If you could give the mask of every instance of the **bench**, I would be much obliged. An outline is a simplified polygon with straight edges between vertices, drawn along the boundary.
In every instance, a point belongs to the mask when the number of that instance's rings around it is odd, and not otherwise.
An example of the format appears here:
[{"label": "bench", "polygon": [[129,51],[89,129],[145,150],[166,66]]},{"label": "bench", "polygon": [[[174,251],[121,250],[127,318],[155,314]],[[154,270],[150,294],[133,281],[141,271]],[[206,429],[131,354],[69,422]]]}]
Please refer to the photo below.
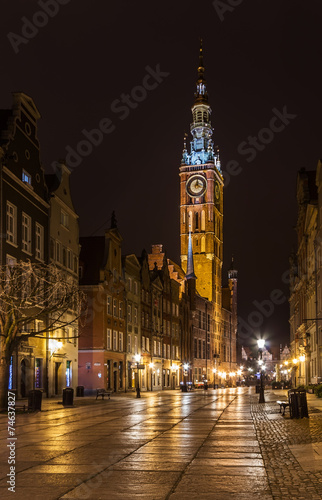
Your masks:
[{"label": "bench", "polygon": [[110,399],[111,393],[114,391],[110,390],[106,390],[104,388],[100,389],[96,389],[96,401],[98,397],[101,396],[104,401],[104,395],[108,396],[108,399]]},{"label": "bench", "polygon": [[283,407],[283,411],[282,415],[285,415],[285,410],[288,406],[289,408],[289,402],[285,400],[286,401],[277,401],[277,404],[281,405],[280,406],[280,412],[281,414],[281,410]]}]

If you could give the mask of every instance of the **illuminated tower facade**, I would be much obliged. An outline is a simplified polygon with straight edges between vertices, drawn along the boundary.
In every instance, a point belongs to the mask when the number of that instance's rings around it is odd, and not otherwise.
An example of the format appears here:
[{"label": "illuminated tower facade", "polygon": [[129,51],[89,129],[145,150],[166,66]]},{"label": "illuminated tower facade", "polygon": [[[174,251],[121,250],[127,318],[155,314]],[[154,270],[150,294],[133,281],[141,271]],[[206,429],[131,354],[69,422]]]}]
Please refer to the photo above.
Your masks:
[{"label": "illuminated tower facade", "polygon": [[196,288],[198,293],[212,302],[214,306],[215,334],[220,332],[221,310],[222,263],[223,257],[223,178],[220,165],[219,150],[214,145],[212,137],[213,133],[210,119],[211,113],[204,74],[202,43],[200,47],[197,86],[194,103],[191,109],[193,118],[190,128],[192,139],[190,143],[190,151],[188,152],[185,139],[180,171],[180,227],[181,249],[181,267],[187,272],[189,233],[191,233],[191,239],[196,280]]}]

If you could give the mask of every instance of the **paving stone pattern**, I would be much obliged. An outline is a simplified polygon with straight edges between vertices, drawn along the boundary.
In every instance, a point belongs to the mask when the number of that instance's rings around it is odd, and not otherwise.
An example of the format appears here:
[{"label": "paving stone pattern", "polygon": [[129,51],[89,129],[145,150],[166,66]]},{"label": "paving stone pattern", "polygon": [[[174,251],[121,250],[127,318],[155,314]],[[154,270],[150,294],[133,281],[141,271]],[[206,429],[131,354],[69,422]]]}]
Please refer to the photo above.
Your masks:
[{"label": "paving stone pattern", "polygon": [[322,413],[310,406],[310,419],[296,420],[281,416],[276,400],[281,398],[269,390],[265,392],[266,404],[259,404],[253,389],[240,388],[234,389],[199,391],[188,393],[173,391],[142,393],[142,399],[136,399],[135,394],[115,395],[111,400],[104,401],[87,398],[76,398],[74,408],[63,408],[54,401],[44,401],[42,412],[17,415],[17,432],[16,494],[7,491],[7,416],[0,414],[0,498],[4,500],[11,498],[16,500],[99,499],[178,500],[212,499],[223,500],[322,499],[322,471],[317,464],[310,471],[310,462],[306,462],[305,471],[292,452],[296,447],[298,459],[301,445],[307,450],[313,442],[317,449],[322,440]]}]

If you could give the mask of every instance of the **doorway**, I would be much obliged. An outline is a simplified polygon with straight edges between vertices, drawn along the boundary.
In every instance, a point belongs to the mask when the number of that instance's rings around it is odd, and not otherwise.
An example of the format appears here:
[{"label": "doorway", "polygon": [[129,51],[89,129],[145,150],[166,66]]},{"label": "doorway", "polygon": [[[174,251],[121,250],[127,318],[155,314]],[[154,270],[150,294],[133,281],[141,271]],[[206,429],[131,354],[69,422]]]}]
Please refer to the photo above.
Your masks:
[{"label": "doorway", "polygon": [[54,389],[55,395],[57,395],[59,394],[59,386],[60,374],[60,370],[61,362],[55,362],[55,366],[54,371],[55,369],[54,377],[55,391]]}]

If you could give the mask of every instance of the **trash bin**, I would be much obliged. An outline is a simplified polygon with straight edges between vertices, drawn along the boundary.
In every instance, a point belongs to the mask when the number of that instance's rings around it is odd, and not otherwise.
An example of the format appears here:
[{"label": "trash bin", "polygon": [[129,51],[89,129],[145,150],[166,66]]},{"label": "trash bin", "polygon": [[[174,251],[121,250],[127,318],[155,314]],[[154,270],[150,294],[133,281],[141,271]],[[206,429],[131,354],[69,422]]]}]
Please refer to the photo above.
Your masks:
[{"label": "trash bin", "polygon": [[260,385],[256,385],[255,389],[256,387],[256,394],[259,394],[260,392]]},{"label": "trash bin", "polygon": [[300,418],[309,417],[308,412],[307,402],[306,395],[306,391],[301,389],[292,389],[288,391],[288,395],[290,412],[290,418]]},{"label": "trash bin", "polygon": [[73,397],[74,389],[69,387],[64,389],[63,390],[63,406],[73,406]]},{"label": "trash bin", "polygon": [[29,391],[28,398],[28,409],[35,410],[40,410],[41,412],[42,396],[42,391],[37,389],[35,390],[33,390]]},{"label": "trash bin", "polygon": [[84,397],[84,386],[77,386],[76,389],[76,397]]}]

